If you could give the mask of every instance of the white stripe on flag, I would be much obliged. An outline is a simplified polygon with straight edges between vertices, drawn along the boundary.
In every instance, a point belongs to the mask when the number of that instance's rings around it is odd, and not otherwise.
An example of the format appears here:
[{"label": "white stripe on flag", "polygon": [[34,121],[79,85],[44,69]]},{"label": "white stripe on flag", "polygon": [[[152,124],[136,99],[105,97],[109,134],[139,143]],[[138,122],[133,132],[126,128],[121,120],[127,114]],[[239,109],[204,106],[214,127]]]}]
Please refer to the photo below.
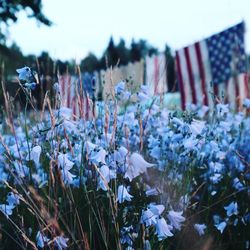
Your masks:
[{"label": "white stripe on flag", "polygon": [[239,106],[241,107],[243,104],[244,99],[247,98],[248,94],[247,92],[248,90],[246,88],[246,78],[244,72],[243,74],[239,74],[238,76],[239,96]]},{"label": "white stripe on flag", "polygon": [[189,104],[193,103],[192,102],[191,88],[189,82],[188,71],[185,56],[184,49],[182,49],[178,51],[179,55],[180,63],[180,68],[183,81],[183,85],[184,89],[185,97],[186,100],[185,107]]},{"label": "white stripe on flag", "polygon": [[210,110],[213,106],[213,99],[211,92],[212,92],[211,85],[212,76],[211,75],[211,69],[209,59],[208,49],[206,43],[204,39],[203,41],[199,42],[200,47],[201,51],[202,60],[203,64],[205,77],[206,89],[208,99],[208,103]]},{"label": "white stripe on flag", "polygon": [[230,78],[227,85],[227,91],[226,95],[227,99],[226,97],[227,100],[234,109],[235,109],[236,105],[236,95],[235,84],[235,80],[232,78]]},{"label": "white stripe on flag", "polygon": [[201,84],[201,78],[198,65],[197,57],[194,44],[193,46],[188,47],[190,59],[192,67],[192,73],[194,81],[194,85],[196,93],[197,102],[198,104],[202,104],[203,102],[203,96]]},{"label": "white stripe on flag", "polygon": [[159,71],[159,81],[158,86],[159,84],[158,90],[159,94],[161,94],[167,92],[168,90],[167,80],[166,75],[167,71],[166,58],[164,54],[163,53],[158,55]]}]

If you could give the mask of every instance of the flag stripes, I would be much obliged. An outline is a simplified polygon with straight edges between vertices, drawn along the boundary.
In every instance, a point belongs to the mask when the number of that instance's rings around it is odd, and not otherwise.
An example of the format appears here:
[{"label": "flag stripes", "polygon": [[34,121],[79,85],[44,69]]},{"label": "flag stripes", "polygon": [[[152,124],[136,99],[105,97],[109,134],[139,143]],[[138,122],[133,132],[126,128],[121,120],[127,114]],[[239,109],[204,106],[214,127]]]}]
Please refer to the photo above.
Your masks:
[{"label": "flag stripes", "polygon": [[[190,104],[207,105],[211,110],[216,102],[230,103],[231,107],[237,110],[241,107],[245,98],[250,97],[246,63],[246,57],[244,49],[244,24],[241,23],[208,38],[176,51],[175,58],[176,73],[179,85],[179,89],[181,98],[181,106],[183,110]],[[104,100],[113,98],[114,86],[121,81],[129,82],[130,90],[135,92],[139,90],[142,83],[147,85],[151,96],[167,93],[168,88],[167,84],[166,58],[163,52],[157,55],[148,56],[143,60],[123,66],[111,68],[100,72],[96,71],[92,74],[85,73],[82,78],[77,77],[66,74],[59,77],[59,82],[61,87],[62,105],[72,108],[74,116],[77,118],[92,119],[95,115],[95,108],[94,108],[96,97],[102,95]]]},{"label": "flag stripes", "polygon": [[90,99],[88,93],[82,90],[81,85],[81,81],[78,77],[74,77],[67,74],[66,74],[58,76],[58,78],[60,89],[61,101],[61,105],[70,108],[72,108],[73,116],[74,119],[82,118],[86,120],[93,119],[94,111],[94,107],[93,103]]},{"label": "flag stripes", "polygon": [[[212,108],[214,103],[213,100],[213,94],[222,102],[228,102],[236,109],[242,106],[244,98],[250,95],[249,94],[248,81],[246,75],[246,67],[244,66],[245,58],[243,45],[238,43],[244,41],[241,31],[243,32],[242,25],[244,24],[239,24],[231,28],[202,41],[197,42],[192,45],[176,51],[176,59],[175,57],[177,75],[181,94],[182,109],[185,109],[188,104],[202,104]],[[214,82],[214,79],[217,80],[225,79],[225,81],[219,82]],[[235,47],[240,48],[236,52],[240,54],[235,54]],[[237,41],[237,45],[232,44],[236,39]],[[237,40],[235,36],[241,37]],[[231,68],[227,66],[231,64]],[[229,41],[226,39],[232,39]],[[230,48],[232,51],[228,51]]]}]

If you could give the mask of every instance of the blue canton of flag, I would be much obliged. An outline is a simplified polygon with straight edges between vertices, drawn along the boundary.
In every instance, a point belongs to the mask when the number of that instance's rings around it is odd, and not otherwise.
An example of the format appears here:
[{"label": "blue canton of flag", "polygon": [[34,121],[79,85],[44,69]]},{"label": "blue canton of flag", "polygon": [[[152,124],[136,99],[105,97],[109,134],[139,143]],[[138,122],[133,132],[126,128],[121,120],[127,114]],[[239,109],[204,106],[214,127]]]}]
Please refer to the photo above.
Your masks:
[{"label": "blue canton of flag", "polygon": [[224,31],[212,36],[206,40],[209,55],[212,74],[213,83],[216,84],[222,83],[229,80],[231,77],[240,73],[245,73],[247,70],[246,65],[247,65],[245,52],[244,47],[244,24],[243,22],[230,28]]}]

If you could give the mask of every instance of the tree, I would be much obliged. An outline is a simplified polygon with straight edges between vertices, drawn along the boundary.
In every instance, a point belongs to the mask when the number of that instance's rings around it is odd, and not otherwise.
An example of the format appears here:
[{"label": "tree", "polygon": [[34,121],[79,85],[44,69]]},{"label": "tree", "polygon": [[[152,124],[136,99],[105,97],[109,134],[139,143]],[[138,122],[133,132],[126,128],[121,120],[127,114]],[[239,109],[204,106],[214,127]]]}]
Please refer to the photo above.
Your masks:
[{"label": "tree", "polygon": [[39,65],[39,70],[41,75],[49,76],[53,76],[55,73],[54,67],[54,63],[50,56],[48,52],[44,52],[44,50],[38,58],[37,57]]},{"label": "tree", "polygon": [[169,91],[174,92],[178,90],[178,87],[176,83],[175,73],[175,69],[174,58],[172,55],[170,47],[167,44],[165,47],[165,51],[164,51],[166,59],[167,75],[168,87]]},{"label": "tree", "polygon": [[132,62],[137,61],[139,61],[141,59],[142,55],[141,49],[138,44],[134,41],[134,38],[131,43],[130,58]]},{"label": "tree", "polygon": [[[42,11],[42,0],[1,0],[0,3],[0,23],[5,23],[8,27],[8,25],[10,21],[15,22],[18,20],[18,15],[17,15],[20,11],[28,9],[32,12],[28,16],[28,17],[35,18],[38,22],[48,26],[52,25],[52,22],[46,17]],[[1,31],[1,26],[0,29],[0,42],[2,42],[5,40],[5,36]]]},{"label": "tree", "polygon": [[97,58],[93,53],[90,53],[81,61],[80,66],[82,71],[85,72],[91,72],[91,73],[95,71],[98,67],[99,62]]},{"label": "tree", "polygon": [[129,51],[127,47],[126,46],[124,39],[120,39],[120,41],[116,48],[117,50],[119,60],[120,64],[119,62],[120,65],[125,65],[129,63],[130,59]]},{"label": "tree", "polygon": [[138,61],[142,58],[144,58],[148,55],[150,56],[158,53],[158,49],[148,44],[146,40],[141,39],[137,42],[134,41],[134,38],[131,43],[130,58],[131,62]]},{"label": "tree", "polygon": [[[119,61],[119,57],[118,52],[113,40],[113,37],[111,36],[109,43],[106,50],[105,51],[100,61],[100,68],[104,68],[117,65],[117,64]],[[106,65],[107,64],[109,65]]]}]

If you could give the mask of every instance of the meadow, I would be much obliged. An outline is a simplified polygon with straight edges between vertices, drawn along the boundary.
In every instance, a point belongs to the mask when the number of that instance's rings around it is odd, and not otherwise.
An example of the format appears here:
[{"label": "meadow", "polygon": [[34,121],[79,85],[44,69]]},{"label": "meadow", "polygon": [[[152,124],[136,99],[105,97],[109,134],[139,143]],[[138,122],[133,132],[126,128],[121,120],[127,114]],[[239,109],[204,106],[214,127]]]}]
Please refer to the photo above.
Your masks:
[{"label": "meadow", "polygon": [[245,99],[243,109],[239,112],[231,111],[230,105],[214,96],[214,107],[210,110],[204,106],[191,105],[185,112],[178,108],[170,110],[164,106],[160,98],[150,97],[146,86],[142,85],[138,92],[132,93],[125,82],[117,83],[111,93],[112,98],[105,102],[97,102],[93,119],[87,120],[74,117],[71,108],[63,107],[58,83],[55,83],[53,98],[45,94],[43,110],[36,110],[32,104],[32,90],[37,86],[31,79],[32,73],[30,69],[24,68],[19,70],[20,87],[26,96],[26,103],[21,113],[15,114],[14,103],[4,91],[5,104],[0,131],[0,249],[145,249],[249,249],[249,233],[250,213],[249,209],[250,181],[250,99]]}]

